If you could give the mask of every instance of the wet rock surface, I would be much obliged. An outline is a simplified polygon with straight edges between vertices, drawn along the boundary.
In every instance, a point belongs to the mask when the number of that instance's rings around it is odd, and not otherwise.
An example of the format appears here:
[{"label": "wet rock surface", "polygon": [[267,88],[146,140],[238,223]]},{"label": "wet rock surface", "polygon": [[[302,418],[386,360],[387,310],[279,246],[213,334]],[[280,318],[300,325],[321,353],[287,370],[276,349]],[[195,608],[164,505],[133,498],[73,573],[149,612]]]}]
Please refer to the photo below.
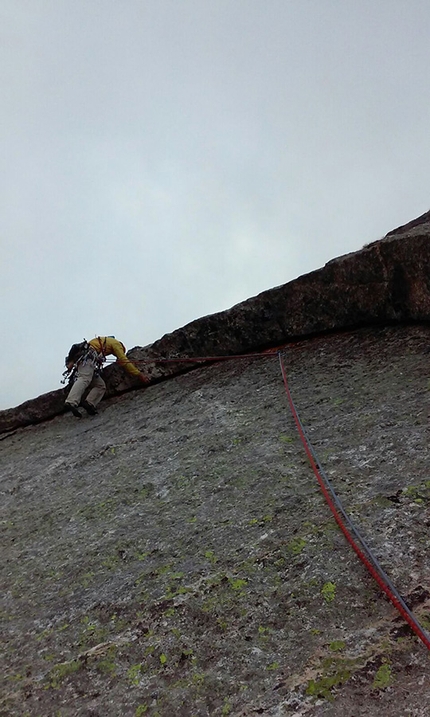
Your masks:
[{"label": "wet rock surface", "polygon": [[[2,614],[5,655],[0,714],[14,716],[171,717],[303,715],[321,717],[390,715],[425,717],[430,701],[430,654],[388,602],[341,535],[315,481],[288,408],[277,357],[231,361],[202,368],[158,384],[104,401],[98,416],[78,420],[69,414],[4,435],[0,441],[3,568]],[[362,329],[313,339],[287,346],[284,352],[291,392],[320,459],[343,503],[388,574],[424,626],[430,628],[430,496],[428,430],[429,361],[427,325]]]}]

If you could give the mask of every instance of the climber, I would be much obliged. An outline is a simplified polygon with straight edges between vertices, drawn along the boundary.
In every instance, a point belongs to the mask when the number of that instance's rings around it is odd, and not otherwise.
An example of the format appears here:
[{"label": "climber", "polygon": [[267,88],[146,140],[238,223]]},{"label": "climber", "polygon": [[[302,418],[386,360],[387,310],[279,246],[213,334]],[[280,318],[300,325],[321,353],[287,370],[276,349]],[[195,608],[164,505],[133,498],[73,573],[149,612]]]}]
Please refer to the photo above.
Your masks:
[{"label": "climber", "polygon": [[96,415],[97,407],[106,392],[106,385],[100,374],[106,356],[113,355],[117,357],[117,363],[122,366],[133,376],[137,377],[145,386],[150,382],[145,375],[127,358],[125,346],[113,336],[102,337],[98,336],[88,342],[84,340],[81,344],[73,344],[65,360],[66,372],[72,380],[72,386],[65,402],[65,406],[77,417],[81,418],[81,414],[78,408],[85,390],[89,387],[90,391],[82,404],[83,408],[91,415]]}]

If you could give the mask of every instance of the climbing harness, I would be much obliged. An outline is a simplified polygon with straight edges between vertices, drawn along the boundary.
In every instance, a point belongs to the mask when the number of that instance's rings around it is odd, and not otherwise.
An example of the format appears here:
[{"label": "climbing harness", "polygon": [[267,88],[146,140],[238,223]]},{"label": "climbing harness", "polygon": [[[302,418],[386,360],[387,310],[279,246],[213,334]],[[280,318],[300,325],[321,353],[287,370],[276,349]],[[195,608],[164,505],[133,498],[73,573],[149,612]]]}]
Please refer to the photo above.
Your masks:
[{"label": "climbing harness", "polygon": [[88,347],[81,357],[76,361],[77,365],[85,365],[89,364],[96,369],[100,369],[104,361],[104,357],[102,353],[97,352],[97,350],[88,344]]},{"label": "climbing harness", "polygon": [[[107,337],[103,337],[97,336],[99,347],[98,353],[103,357],[103,362],[106,358],[107,348]],[[114,338],[113,336],[109,338]]]},{"label": "climbing harness", "polygon": [[93,367],[96,373],[100,373],[104,360],[104,354],[98,351],[94,348],[85,340],[79,344],[72,345],[68,355],[65,359],[66,366],[71,361],[73,361],[73,365],[71,369],[66,368],[62,375],[61,384],[69,383],[70,384],[74,382],[76,378],[77,371],[80,365],[89,365]]}]

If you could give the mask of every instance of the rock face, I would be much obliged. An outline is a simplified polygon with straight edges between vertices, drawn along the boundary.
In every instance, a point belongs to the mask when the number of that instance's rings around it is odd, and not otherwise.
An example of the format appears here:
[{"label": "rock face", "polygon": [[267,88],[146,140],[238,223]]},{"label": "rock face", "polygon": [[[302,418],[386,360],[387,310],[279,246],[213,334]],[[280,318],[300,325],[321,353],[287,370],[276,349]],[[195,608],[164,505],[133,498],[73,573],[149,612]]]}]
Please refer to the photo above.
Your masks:
[{"label": "rock face", "polygon": [[[430,211],[412,222],[388,234],[383,240],[371,244],[360,251],[335,259],[319,270],[303,276],[285,285],[269,290],[226,311],[196,320],[147,347],[135,349],[128,354],[138,360],[165,357],[186,357],[240,354],[282,344],[294,339],[328,331],[392,323],[430,320]],[[53,417],[63,410],[64,390],[59,390],[27,402],[16,408],[0,412],[0,433]],[[135,388],[137,382],[117,367],[112,366],[104,370],[110,396]],[[188,370],[189,364],[165,364],[146,363],[145,369],[152,382]]]},{"label": "rock face", "polygon": [[[316,483],[289,412],[277,354],[254,358],[232,359],[166,378],[171,371],[187,371],[188,365],[150,367],[154,383],[145,391],[131,391],[116,366],[107,369],[112,392],[97,416],[77,420],[69,413],[2,433],[0,443],[3,568],[2,616],[5,653],[0,714],[12,717],[143,717],[250,717],[258,714],[270,717],[427,717],[430,700],[430,654],[379,590],[341,534]],[[212,317],[203,318],[143,349],[135,349],[133,356],[228,354],[276,345],[308,328],[313,337],[288,343],[283,350],[291,393],[321,462],[347,510],[389,576],[426,630],[430,627],[430,499],[428,429],[429,356],[428,352],[428,225],[420,224],[405,232],[330,263],[325,268]],[[330,333],[328,306],[335,306],[334,276],[338,293],[337,320],[346,322],[343,332]],[[39,418],[64,397],[60,391],[39,398]],[[319,307],[315,295],[329,302],[307,319],[305,306]],[[18,408],[27,423],[33,401]],[[402,241],[421,250],[407,257]],[[300,317],[284,312],[295,305]],[[254,332],[239,321],[253,322]],[[355,276],[354,292],[346,283]]]},{"label": "rock face", "polygon": [[[430,699],[429,653],[383,596],[337,528],[312,474],[288,408],[277,356],[216,364],[104,402],[100,415],[77,420],[69,414],[17,431],[0,442],[2,477],[3,614],[6,643],[2,707],[4,715],[132,717],[145,714],[164,717],[277,715],[425,717]],[[416,326],[365,329],[312,339],[289,346],[284,353],[292,395],[322,463],[349,512],[390,577],[424,626],[430,626],[430,495],[426,397],[429,384],[428,327]]]}]

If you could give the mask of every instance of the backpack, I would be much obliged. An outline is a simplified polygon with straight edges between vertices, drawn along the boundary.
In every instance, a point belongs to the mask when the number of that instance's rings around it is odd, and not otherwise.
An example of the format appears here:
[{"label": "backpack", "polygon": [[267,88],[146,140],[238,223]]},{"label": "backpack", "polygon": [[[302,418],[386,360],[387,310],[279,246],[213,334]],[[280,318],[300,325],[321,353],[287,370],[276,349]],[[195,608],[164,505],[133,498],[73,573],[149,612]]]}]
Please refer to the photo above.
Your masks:
[{"label": "backpack", "polygon": [[66,367],[69,362],[73,361],[75,364],[79,358],[83,356],[86,351],[88,351],[89,346],[85,338],[84,341],[80,343],[74,344],[71,347],[68,354],[65,359]]}]

